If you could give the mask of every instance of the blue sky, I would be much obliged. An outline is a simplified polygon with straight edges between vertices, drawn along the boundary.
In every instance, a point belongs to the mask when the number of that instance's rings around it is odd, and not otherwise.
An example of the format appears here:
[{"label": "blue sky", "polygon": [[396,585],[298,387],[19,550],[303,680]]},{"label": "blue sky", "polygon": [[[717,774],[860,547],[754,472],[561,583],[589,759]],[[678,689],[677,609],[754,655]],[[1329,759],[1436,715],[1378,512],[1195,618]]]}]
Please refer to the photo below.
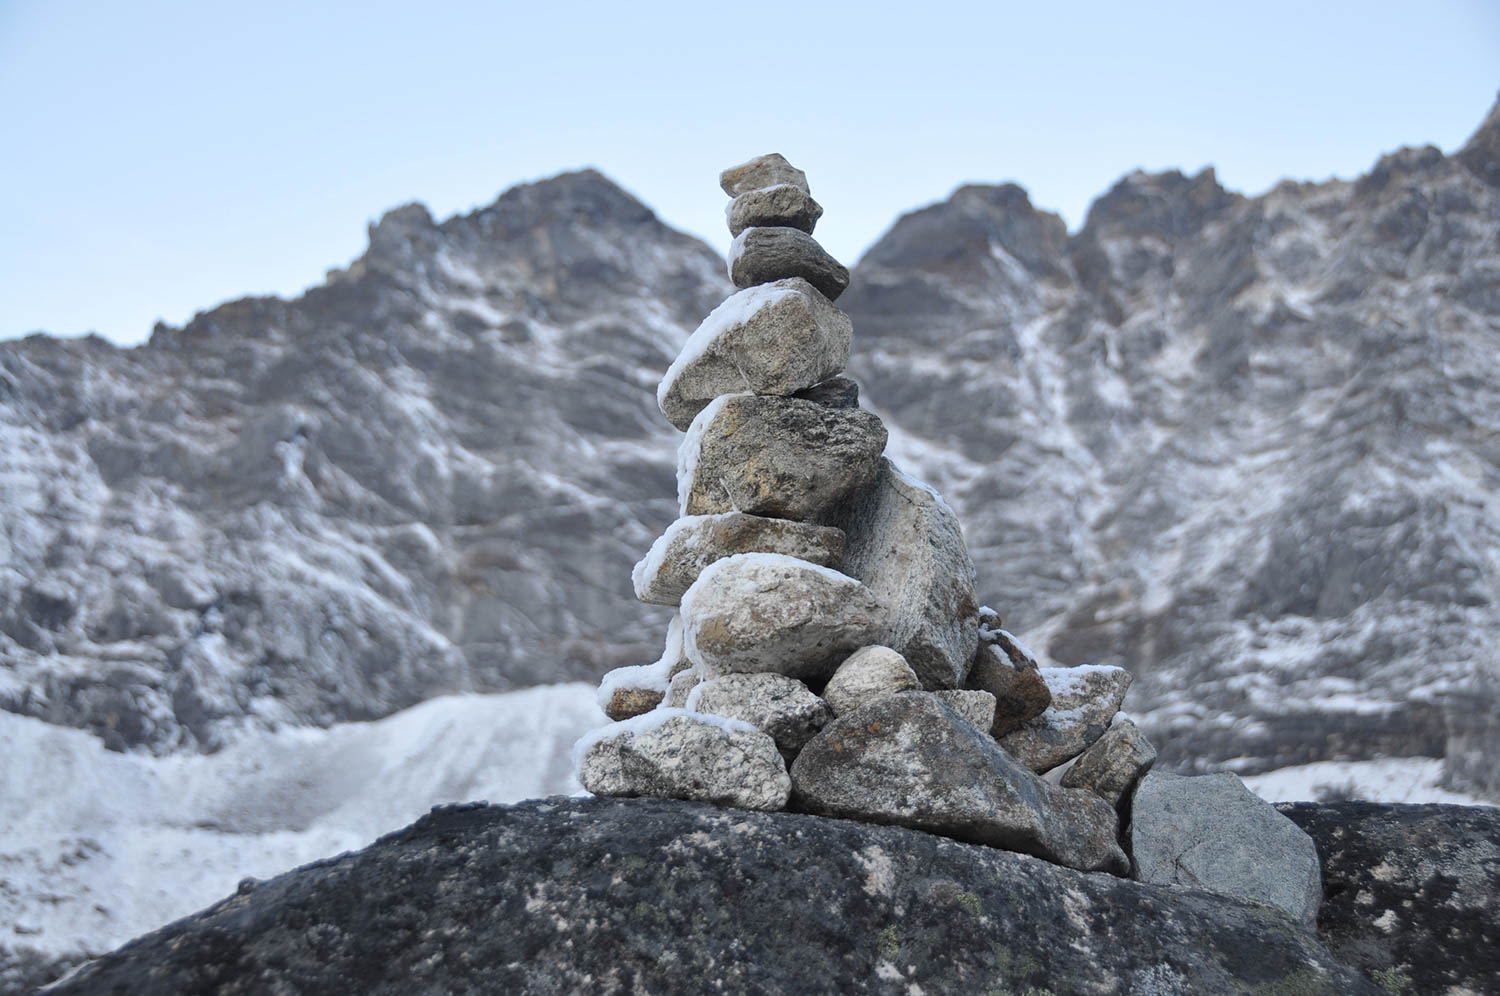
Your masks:
[{"label": "blue sky", "polygon": [[266,0],[253,4],[0,0],[0,339],[42,329],[67,336],[93,330],[123,344],[143,340],[158,317],[176,325],[218,302],[251,293],[295,294],[363,251],[366,224],[396,204],[420,199],[439,217],[481,206],[515,183],[594,165],[648,203],[666,221],[726,249],[718,170],[765,151],[779,150],[804,169],[825,212],[817,237],[849,264],[903,212],[947,196],[960,183],[1016,181],[1076,229],[1092,200],[1128,170],[1216,167],[1226,187],[1257,194],[1281,178],[1353,177],[1391,148],[1421,143],[1456,149],[1479,122],[1500,91],[1500,4],[1478,0],[1414,3],[1029,3],[693,4],[317,3]]}]

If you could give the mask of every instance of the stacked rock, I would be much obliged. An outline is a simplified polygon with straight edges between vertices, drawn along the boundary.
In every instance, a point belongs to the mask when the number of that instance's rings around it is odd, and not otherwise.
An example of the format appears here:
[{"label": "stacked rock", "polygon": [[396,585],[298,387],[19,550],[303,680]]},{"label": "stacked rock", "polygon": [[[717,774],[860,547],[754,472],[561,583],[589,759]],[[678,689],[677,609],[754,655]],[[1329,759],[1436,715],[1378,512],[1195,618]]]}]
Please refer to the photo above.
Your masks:
[{"label": "stacked rock", "polygon": [[[1042,668],[976,599],[974,570],[955,514],[939,495],[882,457],[888,433],[878,417],[858,407],[858,388],[845,377],[853,325],[834,304],[849,275],[811,236],[822,209],[812,198],[804,174],[776,154],[724,171],[719,182],[729,196],[730,276],[738,290],[704,320],[665,374],[656,395],[664,417],[684,432],[677,463],[679,515],[632,572],[635,592],[643,602],[677,606],[660,661],[606,674],[599,702],[614,723],[580,740],[574,756],[581,784],[596,795],[677,797],[766,810],[785,809],[902,825],[1023,852],[1083,870],[1128,871],[1117,817],[1156,753],[1119,709],[1131,676],[1115,667]],[[1077,759],[1058,784],[1039,776]]]}]

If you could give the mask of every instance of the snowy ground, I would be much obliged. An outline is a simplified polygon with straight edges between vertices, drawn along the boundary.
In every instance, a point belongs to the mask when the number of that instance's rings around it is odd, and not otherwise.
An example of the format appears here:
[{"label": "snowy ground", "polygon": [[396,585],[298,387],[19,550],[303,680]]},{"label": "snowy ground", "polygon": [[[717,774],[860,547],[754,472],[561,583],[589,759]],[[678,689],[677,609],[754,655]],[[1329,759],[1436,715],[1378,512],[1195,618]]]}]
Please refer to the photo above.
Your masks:
[{"label": "snowy ground", "polygon": [[574,683],[498,695],[440,697],[377,722],[345,724],[325,730],[293,729],[243,740],[215,755],[156,757],[108,752],[87,733],[0,711],[0,924],[7,925],[0,945],[30,948],[44,954],[99,953],[225,897],[246,877],[267,878],[311,861],[359,847],[418,818],[434,805],[480,799],[496,803],[581,791],[570,771],[570,747],[582,733],[605,722],[589,685]]},{"label": "snowy ground", "polygon": [[[215,755],[165,757],[110,753],[88,734],[0,711],[0,924],[9,925],[0,947],[27,948],[48,956],[101,952],[227,896],[244,877],[266,878],[308,862],[367,844],[381,834],[405,826],[436,804],[483,799],[496,803],[581,791],[570,771],[570,747],[582,734],[604,723],[591,686],[575,682],[500,695],[441,697],[375,723],[344,724],[325,730],[295,729],[245,739]],[[1252,789],[1272,802],[1352,797],[1375,801],[1480,803],[1438,787],[1441,761],[1417,758],[1302,766],[1245,778]]]}]

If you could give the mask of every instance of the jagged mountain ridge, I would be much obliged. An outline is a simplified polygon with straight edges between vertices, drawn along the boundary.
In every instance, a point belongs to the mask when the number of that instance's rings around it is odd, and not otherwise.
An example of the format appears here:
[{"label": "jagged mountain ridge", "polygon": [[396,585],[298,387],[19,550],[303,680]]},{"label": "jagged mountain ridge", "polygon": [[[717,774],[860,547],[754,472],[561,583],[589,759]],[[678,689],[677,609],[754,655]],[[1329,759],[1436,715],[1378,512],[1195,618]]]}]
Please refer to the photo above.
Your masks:
[{"label": "jagged mountain ridge", "polygon": [[[1354,182],[1285,183],[1256,199],[1225,192],[1212,175],[1132,174],[1099,200],[1075,235],[1014,186],[972,187],[902,219],[860,262],[842,305],[856,322],[854,374],[893,432],[891,453],[936,484],[960,513],[978,566],[982,598],[1055,660],[1123,663],[1139,676],[1129,702],[1177,767],[1244,757],[1246,770],[1327,757],[1443,752],[1458,719],[1444,692],[1494,667],[1488,641],[1498,629],[1496,344],[1500,342],[1500,197],[1490,168],[1500,126],[1493,114],[1460,153],[1403,149]],[[295,302],[256,298],[219,307],[135,350],[37,337],[0,345],[0,415],[8,437],[0,480],[24,513],[6,516],[7,569],[0,578],[0,703],[14,710],[96,730],[117,746],[216,745],[245,716],[305,723],[380,715],[433,694],[583,676],[653,656],[664,617],[630,599],[628,567],[671,518],[673,432],[654,411],[651,388],[688,332],[729,289],[718,258],[593,172],[517,188],[486,209],[437,225],[416,205],[386,215],[363,258]],[[1495,733],[1471,708],[1466,744]]]}]

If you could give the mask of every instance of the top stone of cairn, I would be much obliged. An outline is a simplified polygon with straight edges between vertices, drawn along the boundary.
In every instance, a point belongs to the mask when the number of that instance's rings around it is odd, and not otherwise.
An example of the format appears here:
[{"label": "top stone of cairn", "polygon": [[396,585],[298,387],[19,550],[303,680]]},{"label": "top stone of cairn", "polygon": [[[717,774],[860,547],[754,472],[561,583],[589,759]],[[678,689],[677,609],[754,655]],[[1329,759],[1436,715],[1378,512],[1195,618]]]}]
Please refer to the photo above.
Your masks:
[{"label": "top stone of cairn", "polygon": [[794,167],[780,153],[770,153],[725,170],[720,175],[719,182],[724,192],[733,198],[750,191],[781,185],[792,185],[805,194],[810,194],[805,172]]}]

